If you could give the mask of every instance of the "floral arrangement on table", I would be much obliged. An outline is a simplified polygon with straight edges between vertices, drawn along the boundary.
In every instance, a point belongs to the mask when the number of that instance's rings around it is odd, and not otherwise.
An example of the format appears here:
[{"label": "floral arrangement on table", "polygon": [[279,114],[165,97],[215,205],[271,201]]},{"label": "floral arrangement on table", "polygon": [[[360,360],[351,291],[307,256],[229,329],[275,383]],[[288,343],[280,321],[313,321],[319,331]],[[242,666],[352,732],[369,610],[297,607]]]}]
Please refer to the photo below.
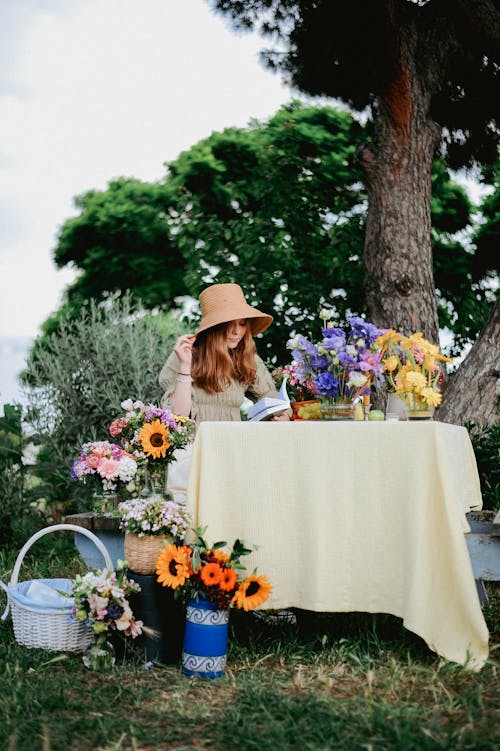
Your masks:
[{"label": "floral arrangement on table", "polygon": [[133,638],[141,635],[143,628],[143,621],[136,621],[128,600],[129,595],[139,592],[141,588],[137,583],[127,578],[126,573],[127,569],[125,561],[118,561],[117,571],[103,570],[91,571],[83,575],[77,575],[72,582],[72,586],[68,596],[73,598],[72,618],[76,621],[83,622],[91,627],[96,637],[95,644],[83,656],[84,665],[92,669],[105,669],[111,667],[114,662],[113,646],[108,642],[109,632],[116,631]]},{"label": "floral arrangement on table", "polygon": [[104,499],[100,501],[102,511],[109,511],[114,505],[114,498],[108,501],[109,495],[115,493],[119,487],[125,486],[131,482],[137,473],[138,465],[135,457],[118,445],[105,441],[86,442],[82,447],[78,457],[74,462],[70,471],[70,475],[77,480],[96,482],[104,493]]},{"label": "floral arrangement on table", "polygon": [[383,332],[374,325],[359,317],[349,317],[345,328],[333,326],[330,321],[332,314],[330,310],[322,309],[319,315],[325,325],[322,329],[322,339],[314,342],[300,334],[287,341],[287,348],[291,350],[293,359],[292,365],[297,377],[301,382],[310,384],[320,401],[335,404],[352,405],[359,396],[369,393],[373,376],[381,374],[381,361],[382,352],[376,342]]},{"label": "floral arrangement on table", "polygon": [[153,535],[164,536],[171,536],[174,540],[182,542],[191,524],[191,516],[185,505],[179,504],[173,501],[159,498],[153,499],[138,498],[121,502],[118,506],[118,510],[121,516],[120,529],[130,534],[134,534],[140,537]]},{"label": "floral arrangement on table", "polygon": [[168,545],[160,554],[156,563],[156,571],[158,580],[162,585],[173,589],[177,595],[189,599],[203,598],[217,605],[218,609],[225,610],[234,607],[248,611],[262,605],[272,592],[272,587],[266,576],[254,573],[242,579],[242,573],[245,569],[240,562],[241,557],[252,552],[240,539],[235,541],[230,552],[225,552],[221,549],[227,546],[227,542],[218,542],[209,547],[203,537],[206,528],[193,530],[196,538],[194,543],[182,546]]},{"label": "floral arrangement on table", "polygon": [[278,390],[281,386],[285,376],[288,376],[287,381],[287,392],[291,402],[300,402],[312,400],[317,398],[313,381],[301,377],[300,365],[297,361],[292,363],[277,367],[270,373]]},{"label": "floral arrangement on table", "polygon": [[134,456],[141,467],[147,467],[151,477],[156,477],[157,482],[162,469],[163,473],[170,462],[175,460],[175,451],[185,447],[193,440],[196,427],[194,421],[187,417],[176,415],[170,411],[157,406],[127,399],[120,404],[125,413],[111,422],[109,430],[112,437],[118,439],[125,450]]},{"label": "floral arrangement on table", "polygon": [[408,337],[390,329],[381,334],[376,343],[383,353],[382,366],[382,373],[389,391],[395,393],[405,401],[408,409],[432,413],[435,407],[440,405],[442,398],[441,390],[444,380],[444,372],[442,364],[454,360],[441,354],[438,346],[433,344],[424,338],[422,332],[417,332]]}]

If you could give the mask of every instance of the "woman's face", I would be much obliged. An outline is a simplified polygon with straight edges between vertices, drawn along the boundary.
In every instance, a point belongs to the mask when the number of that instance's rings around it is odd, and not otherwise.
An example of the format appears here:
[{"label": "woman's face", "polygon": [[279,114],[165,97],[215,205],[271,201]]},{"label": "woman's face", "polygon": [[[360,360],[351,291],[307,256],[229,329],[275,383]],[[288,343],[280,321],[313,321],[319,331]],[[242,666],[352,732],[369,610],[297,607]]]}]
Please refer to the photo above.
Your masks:
[{"label": "woman's face", "polygon": [[227,339],[227,345],[229,349],[235,349],[244,337],[248,329],[248,323],[246,319],[237,319],[239,320],[230,321],[227,325],[226,333]]}]

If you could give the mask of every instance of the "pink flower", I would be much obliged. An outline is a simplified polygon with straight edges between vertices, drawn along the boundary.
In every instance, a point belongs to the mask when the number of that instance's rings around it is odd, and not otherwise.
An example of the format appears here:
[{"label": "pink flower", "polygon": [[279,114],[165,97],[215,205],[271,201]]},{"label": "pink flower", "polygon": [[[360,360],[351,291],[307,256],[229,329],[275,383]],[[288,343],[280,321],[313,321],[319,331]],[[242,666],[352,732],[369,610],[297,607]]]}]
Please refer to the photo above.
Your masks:
[{"label": "pink flower", "polygon": [[119,473],[119,462],[113,459],[107,459],[102,459],[98,469],[99,473],[103,478],[108,479],[113,479],[117,477]]},{"label": "pink flower", "polygon": [[119,435],[127,424],[125,420],[120,418],[118,418],[113,420],[109,428],[109,432],[113,437]]},{"label": "pink flower", "polygon": [[86,462],[88,466],[92,469],[97,469],[101,461],[101,458],[98,454],[94,453],[86,457]]}]

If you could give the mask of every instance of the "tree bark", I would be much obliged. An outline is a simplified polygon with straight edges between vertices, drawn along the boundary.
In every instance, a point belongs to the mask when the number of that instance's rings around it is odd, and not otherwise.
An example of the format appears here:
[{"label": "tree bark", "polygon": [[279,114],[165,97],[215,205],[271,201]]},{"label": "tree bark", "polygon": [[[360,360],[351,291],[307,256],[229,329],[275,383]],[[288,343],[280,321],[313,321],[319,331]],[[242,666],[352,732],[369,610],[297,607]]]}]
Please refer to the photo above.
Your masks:
[{"label": "tree bark", "polygon": [[443,396],[443,400],[437,412],[437,420],[457,424],[468,422],[491,425],[500,420],[500,296],[494,306],[487,324],[456,373],[450,378]]},{"label": "tree bark", "polygon": [[[368,193],[368,207],[364,256],[366,309],[371,320],[380,327],[394,328],[406,334],[421,330],[430,341],[438,342],[438,321],[432,265],[431,218],[430,214],[432,161],[442,130],[428,115],[432,91],[432,79],[417,60],[417,31],[411,25],[394,22],[392,34],[394,63],[392,79],[378,102],[373,143],[362,154]],[[426,66],[432,65],[433,61],[426,61]]]}]

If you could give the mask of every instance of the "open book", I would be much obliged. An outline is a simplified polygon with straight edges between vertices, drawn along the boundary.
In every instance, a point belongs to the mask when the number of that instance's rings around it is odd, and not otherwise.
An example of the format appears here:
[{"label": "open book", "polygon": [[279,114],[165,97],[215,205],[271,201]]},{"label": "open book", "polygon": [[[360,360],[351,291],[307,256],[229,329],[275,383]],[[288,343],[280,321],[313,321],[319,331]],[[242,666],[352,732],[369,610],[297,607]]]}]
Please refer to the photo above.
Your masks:
[{"label": "open book", "polygon": [[247,414],[248,421],[262,421],[267,420],[274,416],[281,414],[290,407],[290,401],[286,389],[286,384],[287,376],[285,376],[281,385],[280,389],[276,398],[264,397],[250,407]]}]

